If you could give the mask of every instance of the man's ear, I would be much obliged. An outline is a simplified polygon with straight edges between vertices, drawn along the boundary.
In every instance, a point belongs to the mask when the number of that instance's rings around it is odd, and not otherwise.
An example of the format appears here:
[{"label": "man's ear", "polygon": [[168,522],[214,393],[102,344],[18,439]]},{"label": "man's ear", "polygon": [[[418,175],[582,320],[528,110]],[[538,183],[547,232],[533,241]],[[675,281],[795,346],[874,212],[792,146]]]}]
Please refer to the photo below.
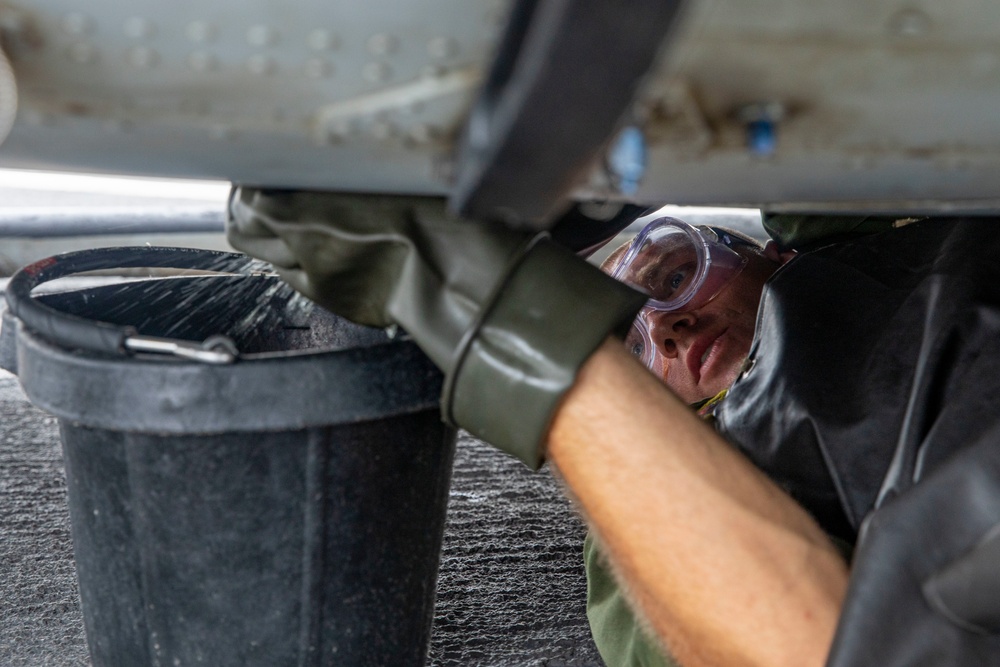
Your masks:
[{"label": "man's ear", "polygon": [[781,251],[777,243],[773,240],[768,240],[763,249],[764,256],[768,259],[782,265],[790,260],[797,255],[797,251],[793,250]]}]

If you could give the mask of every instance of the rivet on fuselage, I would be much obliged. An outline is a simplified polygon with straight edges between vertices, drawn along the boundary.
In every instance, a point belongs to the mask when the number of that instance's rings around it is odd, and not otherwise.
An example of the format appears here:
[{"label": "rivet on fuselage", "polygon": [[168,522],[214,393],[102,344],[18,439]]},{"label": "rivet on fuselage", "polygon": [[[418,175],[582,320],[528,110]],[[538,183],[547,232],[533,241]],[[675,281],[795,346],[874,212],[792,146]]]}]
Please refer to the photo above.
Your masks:
[{"label": "rivet on fuselage", "polygon": [[367,43],[368,52],[376,56],[384,56],[395,52],[398,46],[398,41],[395,36],[381,32],[370,37]]},{"label": "rivet on fuselage", "polygon": [[262,25],[256,25],[248,29],[246,35],[246,40],[251,46],[260,47],[265,47],[273,45],[277,40],[277,32],[268,26]]},{"label": "rivet on fuselage", "polygon": [[67,54],[70,59],[79,64],[91,64],[97,61],[99,54],[98,50],[94,45],[88,42],[78,42],[71,45],[68,49]]},{"label": "rivet on fuselage", "polygon": [[136,68],[143,69],[154,67],[159,61],[159,56],[156,51],[145,47],[136,47],[129,50],[126,57],[130,65]]},{"label": "rivet on fuselage", "polygon": [[339,38],[328,30],[324,29],[318,29],[312,31],[307,35],[306,42],[308,48],[314,51],[331,51],[337,49],[340,43]]},{"label": "rivet on fuselage", "polygon": [[206,21],[198,20],[188,24],[185,29],[185,34],[188,40],[194,43],[206,43],[214,40],[217,34],[217,28],[211,23]]},{"label": "rivet on fuselage", "polygon": [[123,29],[125,35],[133,39],[145,39],[155,35],[155,26],[147,19],[140,17],[131,17],[124,22]]},{"label": "rivet on fuselage", "polygon": [[248,70],[253,74],[261,76],[268,75],[274,72],[275,68],[275,62],[269,57],[262,54],[257,54],[248,58],[246,65]]},{"label": "rivet on fuselage", "polygon": [[93,28],[93,21],[87,16],[81,13],[70,13],[62,17],[61,26],[64,32],[71,35],[82,35],[89,34]]},{"label": "rivet on fuselage", "polygon": [[303,67],[304,74],[310,78],[317,79],[326,78],[332,75],[334,70],[333,66],[328,62],[320,58],[312,58],[307,60]]},{"label": "rivet on fuselage", "polygon": [[187,61],[190,68],[195,71],[202,72],[212,71],[218,67],[218,62],[215,56],[210,53],[202,51],[195,51],[188,56]]},{"label": "rivet on fuselage", "polygon": [[369,62],[364,67],[362,72],[365,79],[370,82],[375,83],[381,83],[387,81],[391,76],[391,69],[388,64],[381,62]]},{"label": "rivet on fuselage", "polygon": [[430,40],[427,45],[427,51],[433,58],[440,59],[445,59],[454,56],[457,52],[457,44],[453,39],[445,37],[439,37]]}]

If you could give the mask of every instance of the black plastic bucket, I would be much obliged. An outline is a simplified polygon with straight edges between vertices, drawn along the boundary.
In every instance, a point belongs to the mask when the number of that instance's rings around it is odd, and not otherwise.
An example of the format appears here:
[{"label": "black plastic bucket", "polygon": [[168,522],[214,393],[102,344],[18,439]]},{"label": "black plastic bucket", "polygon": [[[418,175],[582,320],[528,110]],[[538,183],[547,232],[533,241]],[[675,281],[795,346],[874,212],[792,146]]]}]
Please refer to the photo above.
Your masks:
[{"label": "black plastic bucket", "polygon": [[[440,374],[412,343],[343,321],[297,297],[281,282],[238,255],[157,247],[77,252],[40,262],[19,272],[8,285],[0,361],[17,374],[29,399],[59,418],[65,456],[72,530],[87,637],[94,666],[151,665],[419,665],[425,663],[454,446],[454,433],[439,420]],[[214,273],[136,281],[42,296],[30,295],[34,286],[72,272],[125,266],[198,268]]]}]

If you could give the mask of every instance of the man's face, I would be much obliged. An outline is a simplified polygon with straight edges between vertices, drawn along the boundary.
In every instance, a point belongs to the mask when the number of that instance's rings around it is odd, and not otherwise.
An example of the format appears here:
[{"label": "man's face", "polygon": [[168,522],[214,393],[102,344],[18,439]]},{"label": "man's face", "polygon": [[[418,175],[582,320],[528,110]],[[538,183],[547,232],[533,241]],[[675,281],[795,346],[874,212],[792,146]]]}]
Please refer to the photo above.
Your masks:
[{"label": "man's face", "polygon": [[696,309],[671,312],[644,310],[640,316],[645,318],[654,345],[659,349],[662,366],[651,369],[683,400],[692,403],[714,396],[731,385],[737,377],[749,352],[755,329],[757,311],[765,282],[780,264],[748,249],[739,249],[740,254],[748,258],[746,267],[729,282],[715,298]]}]

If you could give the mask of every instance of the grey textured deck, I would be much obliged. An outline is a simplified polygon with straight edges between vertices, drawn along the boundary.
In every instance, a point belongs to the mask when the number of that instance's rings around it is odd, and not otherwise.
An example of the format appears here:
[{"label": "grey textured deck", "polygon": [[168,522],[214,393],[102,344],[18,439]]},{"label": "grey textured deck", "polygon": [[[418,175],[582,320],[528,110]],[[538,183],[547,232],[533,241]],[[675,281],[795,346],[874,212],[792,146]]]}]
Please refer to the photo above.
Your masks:
[{"label": "grey textured deck", "polygon": [[[590,637],[584,614],[585,584],[580,554],[584,529],[549,473],[536,474],[479,442],[465,436],[459,443],[446,530],[429,664],[439,667],[478,665],[497,667],[579,667],[602,664]],[[13,376],[0,371],[0,602],[0,665],[7,667],[81,666],[89,664],[76,585],[61,456],[56,421],[27,403]]]}]

